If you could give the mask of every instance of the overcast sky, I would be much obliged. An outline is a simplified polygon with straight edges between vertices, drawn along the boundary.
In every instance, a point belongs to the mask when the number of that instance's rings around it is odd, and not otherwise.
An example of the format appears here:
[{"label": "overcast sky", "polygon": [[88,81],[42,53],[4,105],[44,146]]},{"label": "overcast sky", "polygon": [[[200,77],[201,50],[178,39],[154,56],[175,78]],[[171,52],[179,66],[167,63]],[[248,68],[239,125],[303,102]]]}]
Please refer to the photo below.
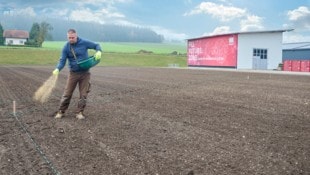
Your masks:
[{"label": "overcast sky", "polygon": [[0,10],[3,15],[9,14],[22,14],[30,18],[39,17],[60,18],[68,20],[83,21],[105,24],[118,24],[147,27],[152,29],[156,32],[163,35],[168,39],[185,39],[221,33],[225,33],[245,31],[263,30],[296,29],[292,32],[288,32],[284,33],[284,42],[297,42],[306,41],[310,42],[310,0],[226,0],[212,0],[208,1],[196,0],[52,0],[48,1],[44,0],[0,0]]}]

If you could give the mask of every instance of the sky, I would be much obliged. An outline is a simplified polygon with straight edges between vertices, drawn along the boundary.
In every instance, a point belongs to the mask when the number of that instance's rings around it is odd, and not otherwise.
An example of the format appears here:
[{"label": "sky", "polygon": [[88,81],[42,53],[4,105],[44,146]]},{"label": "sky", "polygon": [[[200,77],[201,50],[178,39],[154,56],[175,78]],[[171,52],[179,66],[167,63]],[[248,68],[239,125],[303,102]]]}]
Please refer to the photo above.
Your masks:
[{"label": "sky", "polygon": [[49,1],[43,0],[0,0],[0,12],[4,15],[8,14],[29,16],[29,18],[43,17],[44,18],[58,18],[75,21],[84,21],[103,24],[116,24],[149,28],[162,35],[168,40],[181,40],[210,35],[249,31],[279,30],[294,29],[293,31],[283,33],[283,43],[296,42],[310,42],[310,0],[211,0],[114,0],[53,0]]}]

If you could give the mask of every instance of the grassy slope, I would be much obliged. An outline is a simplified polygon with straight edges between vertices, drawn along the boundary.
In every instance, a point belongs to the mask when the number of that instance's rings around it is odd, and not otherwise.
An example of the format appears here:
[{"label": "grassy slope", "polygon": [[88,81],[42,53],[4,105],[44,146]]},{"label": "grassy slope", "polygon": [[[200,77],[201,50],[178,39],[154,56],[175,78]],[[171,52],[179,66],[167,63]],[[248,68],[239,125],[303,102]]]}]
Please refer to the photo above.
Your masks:
[{"label": "grassy slope", "polygon": [[[175,64],[181,67],[186,67],[186,55],[184,55],[186,49],[184,44],[165,44],[143,43],[100,43],[104,51],[103,54],[103,59],[99,65],[104,66],[132,66],[155,67],[166,67],[172,64]],[[62,46],[63,46],[64,42],[45,42],[42,48],[35,48],[13,47],[0,47],[0,65],[55,65],[59,58]],[[137,51],[142,50],[152,51],[155,54],[138,54]],[[174,51],[184,54],[182,55],[170,55]],[[91,50],[89,54],[94,54]]]}]

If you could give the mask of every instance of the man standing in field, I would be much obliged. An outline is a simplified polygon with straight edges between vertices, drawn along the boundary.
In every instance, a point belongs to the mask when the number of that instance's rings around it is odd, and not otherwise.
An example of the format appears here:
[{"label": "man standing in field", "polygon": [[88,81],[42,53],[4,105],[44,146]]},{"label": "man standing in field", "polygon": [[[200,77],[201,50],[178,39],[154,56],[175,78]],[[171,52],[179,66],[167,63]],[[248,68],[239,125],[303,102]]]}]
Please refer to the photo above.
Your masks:
[{"label": "man standing in field", "polygon": [[89,69],[81,69],[77,63],[79,61],[88,59],[88,49],[92,49],[96,51],[94,56],[97,61],[101,58],[101,53],[102,51],[100,45],[91,41],[83,39],[77,36],[77,32],[73,29],[69,29],[67,33],[67,37],[68,41],[63,47],[61,56],[58,64],[53,72],[53,74],[57,76],[62,69],[63,69],[68,59],[68,66],[70,70],[67,80],[66,86],[62,97],[60,103],[59,109],[55,117],[55,118],[59,119],[63,117],[65,112],[68,108],[74,91],[78,83],[79,89],[79,93],[80,95],[77,108],[78,108],[76,118],[81,119],[85,119],[83,112],[86,105],[87,96],[90,90],[90,75]]}]

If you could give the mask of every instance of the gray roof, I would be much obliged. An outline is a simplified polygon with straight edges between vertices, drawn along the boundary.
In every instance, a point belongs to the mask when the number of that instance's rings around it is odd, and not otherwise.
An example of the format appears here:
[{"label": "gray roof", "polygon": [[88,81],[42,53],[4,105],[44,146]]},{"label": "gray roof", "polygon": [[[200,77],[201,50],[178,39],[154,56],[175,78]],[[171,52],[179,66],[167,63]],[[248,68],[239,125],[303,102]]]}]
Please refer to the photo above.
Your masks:
[{"label": "gray roof", "polygon": [[231,35],[238,34],[249,34],[264,33],[269,33],[288,32],[295,30],[293,29],[285,29],[281,30],[273,30],[257,31],[250,31],[238,32],[230,33],[218,34],[214,35],[202,36],[201,37],[186,39],[189,40],[193,40],[205,38],[209,38],[217,36]]},{"label": "gray roof", "polygon": [[310,49],[310,42],[299,42],[297,43],[285,43],[282,45],[282,49],[285,50],[297,50],[306,49]]}]

